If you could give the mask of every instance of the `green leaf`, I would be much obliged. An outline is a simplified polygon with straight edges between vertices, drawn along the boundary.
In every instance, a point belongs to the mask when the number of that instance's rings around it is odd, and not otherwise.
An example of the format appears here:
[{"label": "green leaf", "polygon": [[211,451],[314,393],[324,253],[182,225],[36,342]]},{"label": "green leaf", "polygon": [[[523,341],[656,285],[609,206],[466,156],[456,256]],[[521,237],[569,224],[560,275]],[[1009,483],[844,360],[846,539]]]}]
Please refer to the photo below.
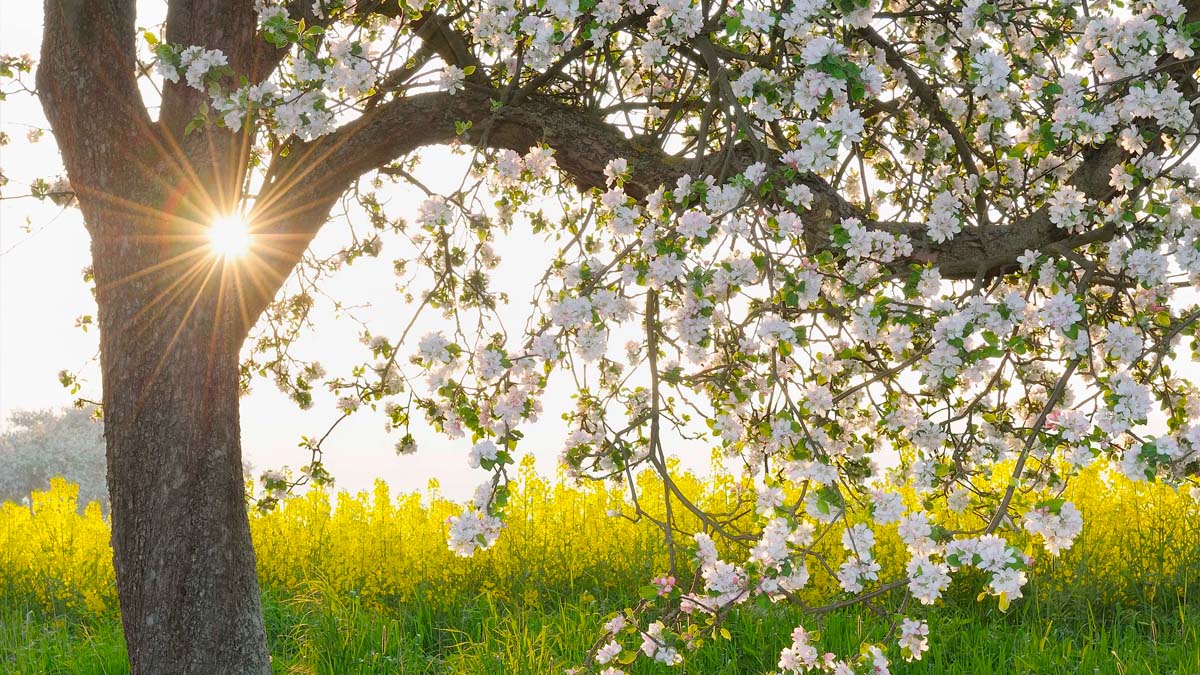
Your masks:
[{"label": "green leaf", "polygon": [[1038,503],[1036,508],[1043,508],[1054,514],[1059,514],[1063,505],[1065,504],[1066,500],[1061,498],[1056,498],[1054,499],[1046,500]]},{"label": "green leaf", "polygon": [[1021,336],[1015,336],[1008,342],[1008,346],[1015,354],[1022,355],[1026,353],[1028,349],[1025,339]]}]

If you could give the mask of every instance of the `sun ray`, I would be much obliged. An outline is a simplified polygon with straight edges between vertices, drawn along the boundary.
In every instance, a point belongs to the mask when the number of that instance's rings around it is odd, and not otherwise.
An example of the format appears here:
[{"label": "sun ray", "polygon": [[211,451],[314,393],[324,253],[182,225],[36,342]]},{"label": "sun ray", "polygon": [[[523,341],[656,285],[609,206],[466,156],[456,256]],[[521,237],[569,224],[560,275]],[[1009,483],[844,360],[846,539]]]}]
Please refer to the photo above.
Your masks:
[{"label": "sun ray", "polygon": [[203,249],[191,249],[155,263],[107,283],[103,287],[106,291],[115,289],[121,286],[166,269],[180,266],[186,261],[193,258],[205,258]]},{"label": "sun ray", "polygon": [[177,341],[186,328],[194,312],[202,297],[202,289],[208,284],[217,265],[211,265],[200,284],[201,291],[196,294],[190,302],[173,333],[165,346],[144,386],[143,391],[139,394],[136,407],[140,409],[146,395],[150,393],[152,385],[166,364]]},{"label": "sun ray", "polygon": [[[131,327],[138,328],[144,324],[148,327],[159,314],[166,311],[188,288],[189,284],[204,272],[206,268],[210,270],[217,266],[207,258],[200,258],[181,273],[165,288],[161,290],[131,318]],[[196,291],[197,297],[203,292],[203,284]]]}]

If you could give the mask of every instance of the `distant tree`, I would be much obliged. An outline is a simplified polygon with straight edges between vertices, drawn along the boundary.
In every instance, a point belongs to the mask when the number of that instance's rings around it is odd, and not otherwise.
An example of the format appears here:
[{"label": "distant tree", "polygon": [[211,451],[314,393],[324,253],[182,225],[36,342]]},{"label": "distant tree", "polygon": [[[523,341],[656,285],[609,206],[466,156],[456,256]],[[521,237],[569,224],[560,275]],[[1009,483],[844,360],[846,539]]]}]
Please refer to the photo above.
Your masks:
[{"label": "distant tree", "polygon": [[34,491],[48,489],[51,477],[62,476],[80,486],[79,499],[81,505],[98,500],[107,507],[105,447],[102,424],[94,418],[92,409],[43,410],[17,411],[10,415],[8,428],[0,438],[0,501],[20,502]]}]

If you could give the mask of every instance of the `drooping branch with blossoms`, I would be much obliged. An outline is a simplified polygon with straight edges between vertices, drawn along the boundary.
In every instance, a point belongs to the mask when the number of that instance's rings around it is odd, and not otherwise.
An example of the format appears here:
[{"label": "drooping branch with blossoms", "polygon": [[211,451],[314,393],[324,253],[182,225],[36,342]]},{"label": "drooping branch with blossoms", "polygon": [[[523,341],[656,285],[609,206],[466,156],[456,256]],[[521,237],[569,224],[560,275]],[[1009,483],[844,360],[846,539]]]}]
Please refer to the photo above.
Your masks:
[{"label": "drooping branch with blossoms", "polygon": [[[315,4],[258,2],[257,46],[235,59],[211,45],[148,38],[139,55],[170,88],[161,116],[195,134],[212,127],[238,132],[250,161],[242,184],[258,235],[273,244],[243,311],[259,321],[242,375],[271,377],[302,406],[320,385],[339,393],[337,419],[382,408],[402,454],[418,451],[410,426],[423,421],[465,448],[468,465],[489,475],[449,530],[452,549],[468,556],[502,537],[509,472],[528,428],[547,412],[563,413],[570,427],[559,457],[572,478],[618,482],[629,490],[630,518],[650,520],[664,532],[671,568],[645,585],[642,602],[608,621],[583,671],[615,675],[638,657],[675,665],[707,639],[720,639],[724,615],[747,602],[799,602],[815,616],[858,602],[897,616],[891,632],[856,655],[823,654],[810,628],[799,626],[778,659],[780,672],[887,672],[890,658],[921,659],[929,636],[918,606],[936,603],[958,571],[974,568],[1002,610],[1021,597],[1033,561],[1017,542],[1032,536],[1052,556],[1069,547],[1083,526],[1080,512],[1060,497],[1074,475],[1097,462],[1120,479],[1194,483],[1200,462],[1200,394],[1196,386],[1200,202],[1191,155],[1197,141],[1199,2],[1092,2],[805,0],[742,3],[653,0],[456,1],[419,6],[395,1],[318,0]],[[289,352],[328,274],[396,247],[399,284],[421,312],[440,312],[454,328],[422,336],[362,334],[371,356],[351,373],[331,374]],[[505,326],[493,242],[525,223],[547,242],[548,260],[524,327]],[[671,454],[715,450],[747,487],[721,512],[706,511],[673,483]],[[433,145],[450,145],[471,163],[457,190],[442,195],[420,184],[419,153]],[[337,206],[370,227],[333,259],[316,260],[304,252]],[[268,504],[297,482],[329,480],[320,460],[326,435],[302,441],[312,455],[299,480],[276,470],[264,475]],[[398,181],[426,192],[411,224],[395,216],[385,194]],[[642,509],[635,473],[648,467],[663,479],[665,513]],[[903,570],[889,579],[872,549],[885,534],[904,543]],[[834,577],[843,595],[813,606],[803,593],[814,571]],[[554,377],[568,380],[575,393],[569,410],[550,410],[544,395]]]}]

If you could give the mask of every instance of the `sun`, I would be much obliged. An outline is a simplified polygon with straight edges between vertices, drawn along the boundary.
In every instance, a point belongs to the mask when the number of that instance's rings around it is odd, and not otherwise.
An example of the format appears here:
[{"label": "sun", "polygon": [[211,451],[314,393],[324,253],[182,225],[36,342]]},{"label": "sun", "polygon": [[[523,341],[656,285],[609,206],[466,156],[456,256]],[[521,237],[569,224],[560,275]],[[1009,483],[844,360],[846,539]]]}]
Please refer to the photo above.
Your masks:
[{"label": "sun", "polygon": [[208,231],[208,238],[209,246],[213,254],[225,258],[234,258],[242,256],[250,250],[252,239],[249,226],[245,218],[238,214],[232,214],[215,218]]}]

